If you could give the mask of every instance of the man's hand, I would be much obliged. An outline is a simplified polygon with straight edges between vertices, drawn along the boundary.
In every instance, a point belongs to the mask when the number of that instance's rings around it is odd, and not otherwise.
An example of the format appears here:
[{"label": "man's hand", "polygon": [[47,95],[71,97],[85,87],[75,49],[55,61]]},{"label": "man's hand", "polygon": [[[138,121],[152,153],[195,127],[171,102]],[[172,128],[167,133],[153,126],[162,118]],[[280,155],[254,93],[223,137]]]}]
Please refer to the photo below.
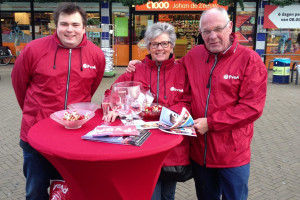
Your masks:
[{"label": "man's hand", "polygon": [[126,69],[126,72],[130,73],[135,71],[136,68],[135,65],[142,62],[138,60],[131,60],[128,65]]},{"label": "man's hand", "polygon": [[202,135],[206,133],[209,129],[208,130],[207,118],[199,118],[195,120],[194,121],[194,127],[196,131]]},{"label": "man's hand", "polygon": [[114,122],[115,120],[119,115],[119,113],[114,111],[109,111],[107,115],[105,116],[103,116],[102,120],[104,120],[106,122]]}]

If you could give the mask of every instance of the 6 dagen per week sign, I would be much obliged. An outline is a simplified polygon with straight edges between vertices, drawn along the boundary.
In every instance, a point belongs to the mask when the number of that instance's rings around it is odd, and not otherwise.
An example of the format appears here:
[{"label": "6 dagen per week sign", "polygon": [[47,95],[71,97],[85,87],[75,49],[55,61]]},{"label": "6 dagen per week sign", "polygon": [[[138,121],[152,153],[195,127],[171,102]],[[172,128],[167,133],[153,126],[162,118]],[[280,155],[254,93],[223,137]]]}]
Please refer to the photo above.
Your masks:
[{"label": "6 dagen per week sign", "polygon": [[294,5],[281,7],[273,5],[266,5],[264,9],[264,23],[263,27],[266,28],[299,28],[300,26],[300,5]]}]

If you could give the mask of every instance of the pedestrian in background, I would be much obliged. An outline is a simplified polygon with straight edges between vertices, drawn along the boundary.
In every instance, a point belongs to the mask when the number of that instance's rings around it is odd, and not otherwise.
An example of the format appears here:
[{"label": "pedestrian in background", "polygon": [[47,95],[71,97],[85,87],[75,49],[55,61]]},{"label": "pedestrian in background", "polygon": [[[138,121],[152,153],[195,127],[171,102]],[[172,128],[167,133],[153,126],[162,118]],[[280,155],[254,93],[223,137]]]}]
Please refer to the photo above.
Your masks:
[{"label": "pedestrian in background", "polygon": [[101,49],[88,40],[85,33],[87,20],[85,11],[75,3],[62,3],[53,14],[56,27],[54,35],[31,41],[27,44],[18,57],[14,65],[11,76],[12,82],[16,97],[23,114],[20,135],[20,145],[23,150],[24,161],[23,168],[23,172],[26,179],[26,200],[49,200],[49,195],[47,190],[50,184],[50,180],[60,178],[60,175],[50,162],[48,161],[28,143],[27,135],[30,128],[39,121],[48,117],[54,112],[61,110],[66,109],[68,104],[80,102],[90,102],[102,79],[105,66],[105,59]]}]

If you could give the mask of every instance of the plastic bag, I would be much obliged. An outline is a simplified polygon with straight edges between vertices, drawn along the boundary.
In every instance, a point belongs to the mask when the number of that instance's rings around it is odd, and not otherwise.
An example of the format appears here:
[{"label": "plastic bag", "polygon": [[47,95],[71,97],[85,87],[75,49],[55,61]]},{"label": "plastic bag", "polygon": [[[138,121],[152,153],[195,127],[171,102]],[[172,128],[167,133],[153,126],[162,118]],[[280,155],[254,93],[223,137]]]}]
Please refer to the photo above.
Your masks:
[{"label": "plastic bag", "polygon": [[70,200],[70,195],[68,187],[64,180],[53,180],[51,181],[50,190],[50,196],[49,200]]}]

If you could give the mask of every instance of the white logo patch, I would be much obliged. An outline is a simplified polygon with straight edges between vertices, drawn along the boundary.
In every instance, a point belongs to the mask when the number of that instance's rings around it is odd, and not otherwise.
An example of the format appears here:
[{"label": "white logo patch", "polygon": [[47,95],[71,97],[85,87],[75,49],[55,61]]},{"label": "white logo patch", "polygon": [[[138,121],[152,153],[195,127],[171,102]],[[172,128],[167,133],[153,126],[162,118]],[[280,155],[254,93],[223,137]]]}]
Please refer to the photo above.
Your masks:
[{"label": "white logo patch", "polygon": [[83,68],[85,68],[96,69],[96,66],[91,66],[87,64],[83,64]]},{"label": "white logo patch", "polygon": [[176,89],[175,87],[171,87],[170,90],[171,91],[183,92],[183,89]]},{"label": "white logo patch", "polygon": [[225,74],[223,78],[226,79],[239,79],[239,76],[236,76]]}]

